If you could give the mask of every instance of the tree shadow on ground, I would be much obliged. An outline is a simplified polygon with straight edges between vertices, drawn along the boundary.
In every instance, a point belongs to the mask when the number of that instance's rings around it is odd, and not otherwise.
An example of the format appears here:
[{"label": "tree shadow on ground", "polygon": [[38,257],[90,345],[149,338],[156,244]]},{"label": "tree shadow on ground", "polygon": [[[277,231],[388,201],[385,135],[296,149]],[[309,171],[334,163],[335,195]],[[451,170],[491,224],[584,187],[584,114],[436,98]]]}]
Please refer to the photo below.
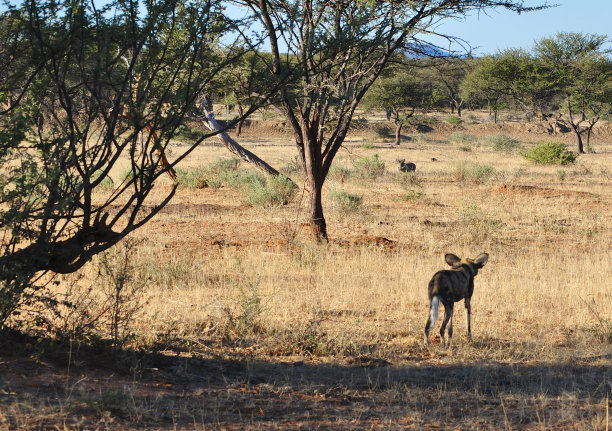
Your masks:
[{"label": "tree shadow on ground", "polygon": [[13,334],[3,334],[0,343],[0,426],[46,429],[61,425],[69,428],[105,427],[109,429],[150,428],[243,429],[411,429],[459,429],[552,427],[563,428],[590,427],[604,429],[606,393],[612,392],[612,354],[583,361],[588,363],[516,364],[489,360],[472,363],[439,364],[428,360],[416,350],[396,364],[381,360],[363,360],[364,366],[306,361],[262,360],[248,355],[234,359],[200,353],[188,357],[169,353],[146,353],[131,351],[116,353],[90,346],[71,347]]}]

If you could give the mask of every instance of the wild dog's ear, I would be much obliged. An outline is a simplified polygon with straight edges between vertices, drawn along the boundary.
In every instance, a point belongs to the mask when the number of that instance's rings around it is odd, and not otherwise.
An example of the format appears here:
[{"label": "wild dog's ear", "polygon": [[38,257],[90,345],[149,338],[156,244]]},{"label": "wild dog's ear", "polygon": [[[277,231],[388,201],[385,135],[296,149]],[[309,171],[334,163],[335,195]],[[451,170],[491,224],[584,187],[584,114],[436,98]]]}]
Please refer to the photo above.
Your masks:
[{"label": "wild dog's ear", "polygon": [[474,260],[474,264],[479,265],[477,266],[482,267],[487,263],[489,255],[486,253],[482,253]]},{"label": "wild dog's ear", "polygon": [[451,266],[455,266],[459,264],[461,261],[461,259],[457,256],[451,253],[447,253],[449,254],[445,254],[445,260],[447,264]]}]

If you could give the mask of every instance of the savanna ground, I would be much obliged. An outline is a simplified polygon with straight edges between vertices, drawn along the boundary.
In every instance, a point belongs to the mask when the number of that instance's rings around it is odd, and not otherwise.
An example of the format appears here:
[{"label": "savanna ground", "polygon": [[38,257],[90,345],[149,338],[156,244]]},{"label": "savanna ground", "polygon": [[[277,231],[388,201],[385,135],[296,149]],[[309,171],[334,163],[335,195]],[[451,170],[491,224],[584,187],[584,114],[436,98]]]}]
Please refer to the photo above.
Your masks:
[{"label": "savanna ground", "polygon": [[[547,429],[608,430],[612,373],[612,132],[606,124],[597,130],[590,153],[579,156],[575,165],[535,166],[519,154],[539,140],[561,140],[574,150],[572,134],[549,134],[546,124],[507,122],[495,126],[473,113],[466,113],[463,124],[449,125],[443,116],[428,129],[408,131],[400,147],[374,133],[375,125],[356,127],[338,158],[324,190],[330,245],[313,245],[307,224],[304,180],[295,165],[296,150],[287,131],[275,119],[246,127],[240,142],[289,176],[301,187],[295,198],[285,206],[267,207],[252,204],[243,187],[182,187],[160,215],[104,259],[98,258],[80,274],[54,278],[54,292],[68,292],[71,304],[52,320],[44,310],[24,310],[20,316],[74,337],[71,341],[8,333],[0,342],[0,429]],[[427,284],[434,272],[445,267],[445,252],[472,257],[482,252],[490,253],[489,262],[476,278],[472,320],[474,343],[466,341],[464,303],[457,305],[453,347],[442,348],[436,327],[430,348],[423,347],[423,330],[428,311]],[[197,169],[231,157],[225,148],[210,139],[185,161],[183,169]],[[111,334],[107,317],[101,317],[126,260],[120,256],[129,256],[116,334]],[[386,165],[383,174],[369,176],[361,160],[375,161],[374,154]],[[395,159],[405,159],[417,164],[416,174],[398,174]],[[114,336],[125,343],[119,354],[99,339]],[[172,185],[166,179],[157,185],[162,192]]]}]

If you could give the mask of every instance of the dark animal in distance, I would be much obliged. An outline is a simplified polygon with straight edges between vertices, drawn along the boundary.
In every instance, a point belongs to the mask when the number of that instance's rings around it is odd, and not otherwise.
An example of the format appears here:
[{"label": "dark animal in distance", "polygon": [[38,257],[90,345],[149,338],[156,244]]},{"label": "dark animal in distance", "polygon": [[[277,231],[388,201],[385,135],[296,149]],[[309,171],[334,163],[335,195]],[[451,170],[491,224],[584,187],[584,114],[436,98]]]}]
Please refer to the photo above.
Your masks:
[{"label": "dark animal in distance", "polygon": [[405,159],[399,159],[397,160],[398,164],[398,170],[401,172],[412,172],[416,170],[416,166],[415,164],[411,162],[405,163]]},{"label": "dark animal in distance", "polygon": [[464,299],[467,316],[467,330],[468,338],[471,342],[471,307],[470,303],[474,288],[474,279],[480,269],[487,263],[488,253],[483,253],[474,259],[466,258],[462,259],[453,254],[445,254],[445,260],[452,268],[448,270],[438,271],[432,278],[428,286],[428,292],[430,303],[429,317],[425,329],[425,344],[429,344],[429,334],[431,329],[436,323],[438,319],[438,310],[440,301],[444,305],[445,315],[441,326],[440,333],[442,344],[446,345],[444,333],[448,323],[448,344],[451,344],[453,329],[453,311],[454,303]]}]

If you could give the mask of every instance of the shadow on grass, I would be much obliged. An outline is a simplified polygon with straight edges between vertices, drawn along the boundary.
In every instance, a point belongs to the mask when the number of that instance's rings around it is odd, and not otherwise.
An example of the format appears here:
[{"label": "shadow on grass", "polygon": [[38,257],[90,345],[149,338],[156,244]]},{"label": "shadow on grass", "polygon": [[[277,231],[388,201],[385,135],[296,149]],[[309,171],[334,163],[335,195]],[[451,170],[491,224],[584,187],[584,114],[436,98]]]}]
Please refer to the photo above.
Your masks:
[{"label": "shadow on grass", "polygon": [[364,361],[368,366],[355,366],[299,360],[290,362],[236,355],[234,359],[203,349],[189,357],[163,353],[119,352],[82,345],[77,348],[12,333],[0,333],[0,428],[50,428],[60,426],[78,429],[93,427],[112,429],[147,428],[246,429],[344,429],[348,428],[419,429],[430,427],[437,429],[491,429],[541,427],[606,429],[606,394],[612,392],[612,354],[590,359],[594,363],[506,363],[488,360],[475,363],[435,363],[437,352],[415,349],[398,364],[373,360]]}]

